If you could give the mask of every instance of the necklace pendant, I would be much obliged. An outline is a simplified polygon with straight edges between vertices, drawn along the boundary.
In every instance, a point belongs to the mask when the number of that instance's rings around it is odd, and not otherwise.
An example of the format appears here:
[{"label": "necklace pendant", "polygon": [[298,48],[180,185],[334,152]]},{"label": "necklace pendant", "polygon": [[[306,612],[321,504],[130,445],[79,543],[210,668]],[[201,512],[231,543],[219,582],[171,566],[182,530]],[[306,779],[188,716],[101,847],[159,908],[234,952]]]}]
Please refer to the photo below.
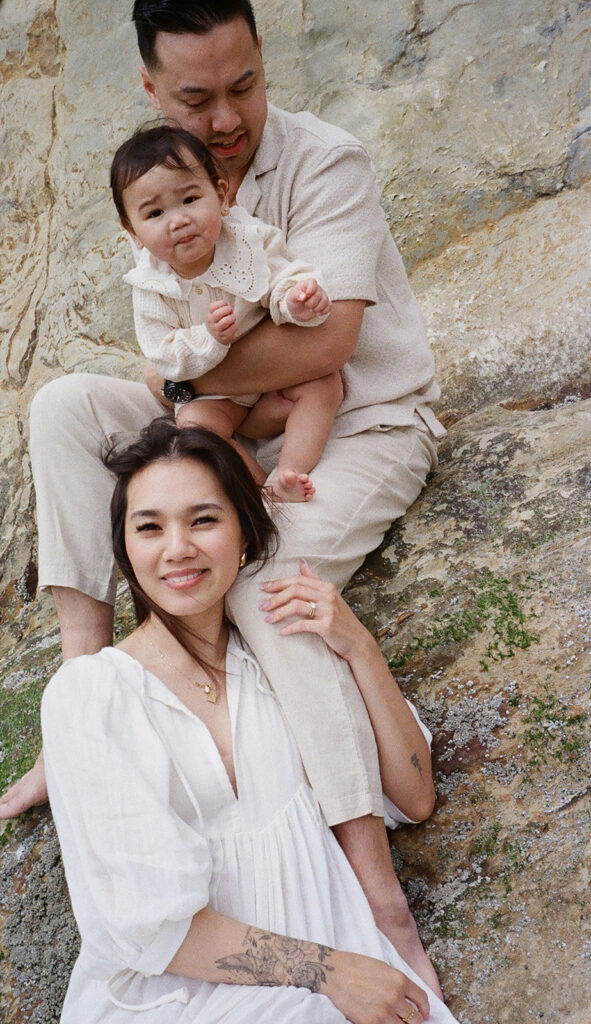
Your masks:
[{"label": "necklace pendant", "polygon": [[210,685],[205,685],[204,689],[208,702],[213,703],[217,703],[217,691],[213,689]]}]

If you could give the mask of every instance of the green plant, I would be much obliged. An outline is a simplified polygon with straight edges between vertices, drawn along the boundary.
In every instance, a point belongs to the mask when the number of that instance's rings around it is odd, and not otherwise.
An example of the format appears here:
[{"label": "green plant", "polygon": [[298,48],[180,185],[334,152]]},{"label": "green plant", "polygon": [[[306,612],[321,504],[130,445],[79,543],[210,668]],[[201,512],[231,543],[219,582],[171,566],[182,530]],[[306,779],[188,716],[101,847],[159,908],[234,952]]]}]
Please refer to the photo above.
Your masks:
[{"label": "green plant", "polygon": [[534,643],[539,643],[539,636],[527,628],[526,620],[534,616],[523,608],[521,594],[531,592],[531,582],[529,577],[515,589],[509,580],[486,570],[475,582],[471,593],[463,608],[453,612],[447,611],[433,620],[422,637],[416,636],[391,656],[389,663],[392,670],[399,670],[418,652],[427,653],[438,648],[461,642],[476,634],[487,631],[490,635],[481,664],[482,671],[488,671],[488,661],[500,661],[513,656],[516,650],[526,650]]},{"label": "green plant", "polygon": [[498,838],[500,830],[500,824],[496,822],[487,826],[481,834],[472,842],[472,853],[478,856],[483,856],[490,859],[497,851],[498,847]]},{"label": "green plant", "polygon": [[526,712],[524,720],[530,727],[524,732],[523,743],[532,752],[527,762],[528,769],[534,769],[553,760],[563,763],[575,763],[581,758],[588,742],[587,729],[588,713],[581,711],[573,713],[566,701],[552,690],[546,682],[541,696],[534,695],[526,697]]}]

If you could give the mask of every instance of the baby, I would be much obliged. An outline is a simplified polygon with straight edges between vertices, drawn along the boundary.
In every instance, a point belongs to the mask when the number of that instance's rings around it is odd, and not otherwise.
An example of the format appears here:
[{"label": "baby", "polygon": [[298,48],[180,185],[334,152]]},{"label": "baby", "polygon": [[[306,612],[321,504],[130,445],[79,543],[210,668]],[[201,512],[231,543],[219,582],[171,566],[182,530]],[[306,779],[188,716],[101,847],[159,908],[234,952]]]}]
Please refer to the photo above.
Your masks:
[{"label": "baby", "polygon": [[[321,457],[343,395],[340,374],[336,373],[282,390],[259,404],[260,395],[195,397],[190,382],[220,363],[231,345],[270,313],[274,322],[315,326],[325,322],[331,306],[312,266],[288,258],[281,231],[248,215],[242,208],[228,206],[228,185],[205,146],[187,131],[164,124],[138,131],[117,150],[111,168],[111,189],[120,220],[138,249],[137,266],[123,278],[133,286],[135,328],[141,351],[166,381],[162,394],[174,401],[178,426],[204,426],[235,445],[258,483],[266,485],[273,499],[281,501],[310,501],[315,491],[308,474]],[[233,437],[235,431],[252,438],[274,436],[280,428],[286,432],[278,464],[270,477]]]}]

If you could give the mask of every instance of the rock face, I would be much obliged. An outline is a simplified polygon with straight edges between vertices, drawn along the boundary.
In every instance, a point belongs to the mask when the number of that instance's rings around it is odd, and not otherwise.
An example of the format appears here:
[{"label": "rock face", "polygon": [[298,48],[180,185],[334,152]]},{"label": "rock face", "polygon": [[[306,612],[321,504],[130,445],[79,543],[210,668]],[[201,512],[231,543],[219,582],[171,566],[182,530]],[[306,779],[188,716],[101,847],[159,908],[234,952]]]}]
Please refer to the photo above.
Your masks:
[{"label": "rock face", "polygon": [[366,564],[348,591],[353,606],[378,636],[408,696],[414,698],[435,734],[435,761],[438,771],[438,810],[428,823],[397,838],[404,877],[435,961],[441,969],[451,1006],[462,1021],[513,1024],[524,1010],[523,1019],[581,1022],[589,1020],[589,950],[588,859],[591,851],[588,757],[590,734],[588,721],[591,659],[588,484],[591,401],[540,411],[508,410],[496,403],[457,422],[442,448],[441,466],[424,496]]},{"label": "rock face", "polygon": [[[591,155],[591,3],[551,0],[386,2],[336,4],[307,0],[301,6],[266,0],[257,7],[272,100],[291,109],[307,108],[361,136],[374,157],[392,230],[411,272],[437,358],[449,433],[441,449],[441,464],[425,494],[358,573],[347,593],[434,732],[439,800],[432,820],[395,836],[397,864],[455,1013],[464,1024],[513,1024],[517,1019],[589,1024],[589,691],[591,635],[588,556],[591,413],[590,317]],[[150,114],[137,83],[135,41],[120,4],[39,0],[0,2],[1,210],[1,501],[0,782],[2,787],[28,765],[38,739],[36,711],[42,687],[60,659],[51,603],[36,598],[32,488],[26,448],[26,415],[32,395],[46,379],[77,369],[136,377],[140,366],[133,337],[129,297],[120,279],[129,257],[106,188],[111,153],[123,136]],[[50,815],[43,808],[2,830],[0,890],[0,1020],[25,1024],[54,1023],[77,944]],[[126,629],[130,610],[121,602],[120,629]]]}]

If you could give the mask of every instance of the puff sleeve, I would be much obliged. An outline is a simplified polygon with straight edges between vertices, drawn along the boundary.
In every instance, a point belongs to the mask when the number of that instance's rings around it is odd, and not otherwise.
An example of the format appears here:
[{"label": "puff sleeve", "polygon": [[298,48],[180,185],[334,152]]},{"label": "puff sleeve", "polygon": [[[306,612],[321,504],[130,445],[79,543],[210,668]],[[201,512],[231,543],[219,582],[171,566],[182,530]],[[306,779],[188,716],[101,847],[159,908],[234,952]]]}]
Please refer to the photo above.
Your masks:
[{"label": "puff sleeve", "polygon": [[[135,330],[140,348],[144,356],[161,376],[176,381],[197,378],[217,366],[228,353],[230,347],[219,342],[209,332],[203,323],[191,323],[189,302],[165,297],[154,291],[133,287],[133,300]],[[183,327],[182,320],[188,324]]]},{"label": "puff sleeve", "polygon": [[74,912],[84,934],[90,920],[94,936],[104,936],[105,948],[97,951],[102,957],[147,976],[163,972],[185,938],[194,914],[207,905],[211,866],[207,844],[199,829],[198,808],[191,809],[187,800],[174,806],[171,797],[178,779],[166,746],[153,723],[141,693],[141,667],[132,661],[122,669],[103,653],[69,660],[49,682],[42,701],[42,722],[46,773],[51,805],[61,845]]}]

